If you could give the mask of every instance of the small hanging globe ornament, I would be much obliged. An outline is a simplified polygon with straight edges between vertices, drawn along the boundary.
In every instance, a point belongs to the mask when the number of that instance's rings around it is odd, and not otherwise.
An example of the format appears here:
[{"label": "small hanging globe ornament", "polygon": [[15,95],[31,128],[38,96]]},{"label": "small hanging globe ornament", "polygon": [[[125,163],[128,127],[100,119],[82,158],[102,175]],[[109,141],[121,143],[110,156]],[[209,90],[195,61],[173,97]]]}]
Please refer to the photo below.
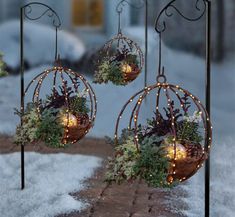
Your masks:
[{"label": "small hanging globe ornament", "polygon": [[120,17],[123,9],[120,7],[122,2],[118,4],[117,11],[119,18],[118,34],[106,43],[100,51],[98,60],[96,62],[96,68],[94,82],[99,84],[103,83],[107,83],[110,81],[116,85],[126,85],[131,82],[135,80],[141,72],[144,64],[144,58],[143,53],[138,45],[133,41],[127,37],[123,35],[120,25]]},{"label": "small hanging globe ornament", "polygon": [[96,116],[97,106],[96,96],[89,82],[80,74],[70,69],[61,66],[60,59],[58,58],[54,67],[44,71],[35,77],[28,85],[25,91],[25,98],[32,93],[32,102],[27,104],[26,114],[24,120],[29,123],[33,121],[35,122],[34,127],[34,134],[28,137],[28,142],[36,142],[33,140],[39,140],[45,142],[48,146],[56,148],[65,147],[66,145],[75,143],[84,137],[89,131],[93,127]]},{"label": "small hanging globe ornament", "polygon": [[[110,164],[110,168],[109,181],[126,180],[130,180],[138,178],[144,179],[147,183],[153,187],[166,187],[173,186],[188,179],[196,173],[203,165],[203,163],[208,157],[212,141],[212,126],[207,112],[199,99],[188,91],[179,86],[168,83],[164,73],[160,73],[157,78],[157,83],[151,86],[146,87],[131,97],[123,107],[118,117],[115,131],[116,151],[116,158]],[[144,121],[140,118],[143,101],[150,96],[155,98],[154,112],[151,119]],[[121,136],[118,135],[120,123],[124,116],[126,111],[130,112],[128,128],[124,129]],[[128,175],[126,168],[132,172],[131,176]],[[117,167],[117,163],[121,171],[117,171]],[[128,150],[128,158],[125,156]],[[120,158],[122,161],[122,165],[120,165]],[[132,168],[130,165],[134,165]]]}]

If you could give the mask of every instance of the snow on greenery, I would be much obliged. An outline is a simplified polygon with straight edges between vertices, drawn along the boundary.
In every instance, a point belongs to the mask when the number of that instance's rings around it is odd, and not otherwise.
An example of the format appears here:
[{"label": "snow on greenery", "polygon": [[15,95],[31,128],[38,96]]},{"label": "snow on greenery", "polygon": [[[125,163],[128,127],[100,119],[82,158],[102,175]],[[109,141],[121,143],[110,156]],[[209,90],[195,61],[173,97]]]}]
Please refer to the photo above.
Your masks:
[{"label": "snow on greenery", "polygon": [[[25,22],[24,27],[25,35],[24,39],[25,53],[25,61],[32,67],[37,65],[42,64],[53,62],[55,53],[55,30],[51,26],[39,24],[31,22]],[[20,63],[19,40],[19,34],[20,22],[16,20],[12,20],[4,23],[0,25],[0,33],[1,37],[0,44],[0,49],[5,55],[5,60],[8,66],[14,69],[19,67]],[[58,33],[58,44],[59,42],[58,51],[60,54],[62,59],[66,59],[70,61],[76,61],[80,59],[83,55],[85,53],[85,49],[84,45],[79,38],[63,30],[59,30]]]},{"label": "snow on greenery", "polygon": [[7,76],[8,74],[8,73],[5,69],[6,66],[4,61],[3,60],[3,55],[4,54],[0,53],[0,78],[3,77]]},{"label": "snow on greenery", "polygon": [[59,214],[68,213],[75,211],[79,211],[85,208],[87,204],[82,201],[74,199],[74,198],[68,194],[72,192],[77,192],[81,190],[85,187],[83,182],[88,178],[92,176],[95,168],[99,166],[101,162],[99,158],[90,156],[74,155],[60,154],[44,155],[33,153],[26,153],[26,188],[22,192],[20,189],[20,154],[14,153],[15,154],[0,155],[0,184],[1,182],[0,193],[1,197],[0,204],[1,216],[8,217],[53,217]]}]

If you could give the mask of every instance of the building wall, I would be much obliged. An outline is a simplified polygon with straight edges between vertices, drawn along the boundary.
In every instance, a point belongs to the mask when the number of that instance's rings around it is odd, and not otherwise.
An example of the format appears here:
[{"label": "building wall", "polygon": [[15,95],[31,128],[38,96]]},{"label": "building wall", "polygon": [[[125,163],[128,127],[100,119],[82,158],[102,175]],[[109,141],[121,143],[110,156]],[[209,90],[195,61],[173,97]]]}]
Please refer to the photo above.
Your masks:
[{"label": "building wall", "polygon": [[15,19],[19,17],[20,13],[20,8],[21,2],[17,0],[1,0],[0,3],[0,21],[2,22],[11,19]]}]

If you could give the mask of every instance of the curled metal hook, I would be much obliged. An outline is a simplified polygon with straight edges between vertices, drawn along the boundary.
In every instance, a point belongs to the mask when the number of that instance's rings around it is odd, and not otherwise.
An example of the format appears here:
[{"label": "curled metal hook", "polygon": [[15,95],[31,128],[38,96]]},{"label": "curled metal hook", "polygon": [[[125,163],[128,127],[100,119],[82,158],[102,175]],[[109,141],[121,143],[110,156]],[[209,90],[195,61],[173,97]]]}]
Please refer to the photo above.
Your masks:
[{"label": "curled metal hook", "polygon": [[126,5],[128,5],[132,7],[132,8],[139,9],[143,8],[145,5],[145,1],[148,1],[146,0],[139,0],[139,4],[137,5],[135,5],[131,3],[127,0],[122,0],[117,4],[116,9],[117,14],[118,12],[118,34],[122,33],[121,32],[121,14],[123,11],[123,7]]},{"label": "curled metal hook", "polygon": [[[164,19],[162,18],[165,14],[166,17],[170,17],[173,16],[174,12],[174,11],[178,14],[183,18],[188,21],[197,21],[201,19],[204,15],[206,10],[206,2],[208,2],[208,0],[196,0],[195,5],[196,10],[199,12],[200,12],[198,16],[194,17],[189,17],[183,14],[175,5],[176,0],[172,0],[162,9],[157,18],[155,22],[155,30],[159,33],[161,33],[165,31],[166,29],[166,23]],[[202,8],[201,6],[202,4]]]},{"label": "curled metal hook", "polygon": [[122,13],[123,11],[123,7],[126,5],[128,5],[132,7],[132,8],[139,9],[143,8],[145,5],[145,0],[140,0],[138,1],[139,3],[135,5],[135,4],[132,3],[127,0],[122,0],[117,4],[116,11],[118,13]]},{"label": "curled metal hook", "polygon": [[[33,20],[32,21],[41,19],[43,16],[47,15],[52,20],[52,24],[55,28],[56,32],[55,39],[55,60],[57,59],[58,47],[58,28],[62,27],[61,26],[61,22],[60,18],[57,13],[57,12],[47,5],[39,2],[32,2],[30,3],[25,5],[21,8],[23,11],[24,16],[29,20]],[[31,6],[39,6],[47,8],[40,14],[38,15],[33,15],[33,7]]]},{"label": "curled metal hook", "polygon": [[[52,19],[52,23],[54,27],[59,28],[61,25],[61,21],[58,15],[52,8],[45,4],[38,2],[32,2],[28,4],[27,4],[22,7],[24,14],[25,17],[30,20],[37,20],[41,18],[45,15]],[[33,6],[34,6],[37,5],[42,6],[46,8],[45,12],[44,10],[40,15],[35,16],[34,17],[32,13],[33,11]]]}]

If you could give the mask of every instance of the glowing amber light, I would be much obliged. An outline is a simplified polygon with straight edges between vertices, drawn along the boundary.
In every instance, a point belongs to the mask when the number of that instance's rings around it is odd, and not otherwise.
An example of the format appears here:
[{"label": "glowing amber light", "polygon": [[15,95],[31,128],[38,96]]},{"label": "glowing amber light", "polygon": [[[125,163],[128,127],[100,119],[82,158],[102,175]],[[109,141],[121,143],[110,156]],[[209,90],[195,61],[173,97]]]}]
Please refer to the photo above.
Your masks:
[{"label": "glowing amber light", "polygon": [[180,144],[176,144],[176,148],[174,145],[170,145],[166,147],[167,157],[172,160],[175,158],[176,160],[185,159],[187,157],[187,153],[185,148],[184,146]]},{"label": "glowing amber light", "polygon": [[122,67],[122,72],[125,73],[131,73],[132,71],[132,67],[128,64],[123,64]]},{"label": "glowing amber light", "polygon": [[69,113],[70,114],[63,114],[61,119],[62,121],[62,125],[65,126],[72,127],[76,127],[78,125],[77,118],[73,115]]}]

